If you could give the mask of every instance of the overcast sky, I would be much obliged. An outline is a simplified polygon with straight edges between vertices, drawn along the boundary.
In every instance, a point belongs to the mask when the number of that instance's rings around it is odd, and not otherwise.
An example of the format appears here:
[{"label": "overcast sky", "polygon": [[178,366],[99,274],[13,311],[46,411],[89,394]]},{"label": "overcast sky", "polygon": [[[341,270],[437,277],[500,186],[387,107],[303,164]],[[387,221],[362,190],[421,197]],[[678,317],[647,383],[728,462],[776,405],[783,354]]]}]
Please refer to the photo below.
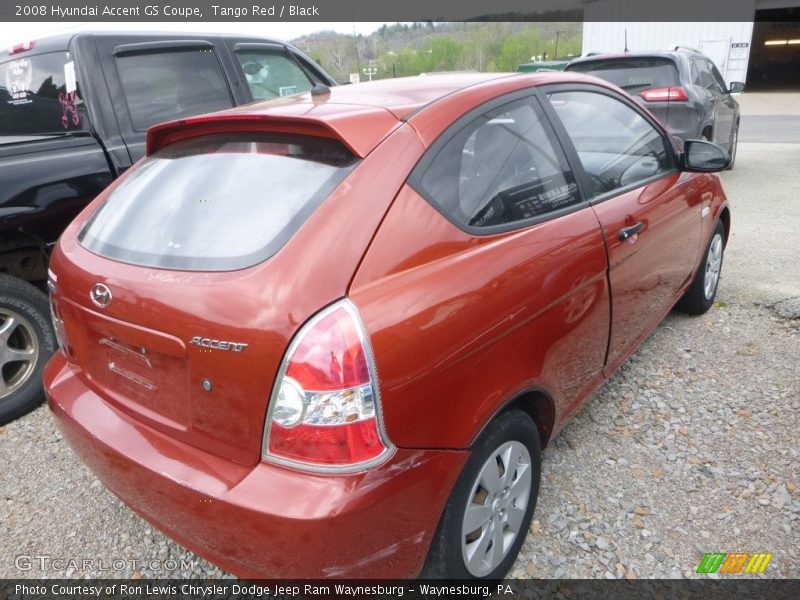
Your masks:
[{"label": "overcast sky", "polygon": [[354,23],[340,22],[251,22],[244,23],[228,22],[199,22],[195,23],[163,22],[79,23],[51,22],[0,22],[0,49],[8,48],[18,43],[34,40],[46,34],[78,31],[84,29],[133,31],[131,30],[233,33],[239,33],[274,37],[285,40],[290,40],[305,34],[325,30],[333,30],[338,32],[352,34],[355,28],[357,33],[368,34],[381,27],[383,23],[358,22]]}]

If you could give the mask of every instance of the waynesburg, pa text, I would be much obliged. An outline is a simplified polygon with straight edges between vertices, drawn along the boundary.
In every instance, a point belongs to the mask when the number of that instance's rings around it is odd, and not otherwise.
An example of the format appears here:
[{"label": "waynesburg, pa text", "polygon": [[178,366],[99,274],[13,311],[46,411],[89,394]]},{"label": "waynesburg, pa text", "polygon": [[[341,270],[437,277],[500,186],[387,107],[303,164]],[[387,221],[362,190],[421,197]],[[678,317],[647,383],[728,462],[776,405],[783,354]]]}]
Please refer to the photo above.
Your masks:
[{"label": "waynesburg, pa text", "polygon": [[342,583],[329,585],[309,584],[275,584],[265,585],[215,582],[207,584],[184,583],[177,585],[173,583],[153,584],[114,583],[105,585],[99,584],[59,584],[37,585],[15,584],[15,595],[38,595],[99,597],[119,594],[134,597],[157,595],[184,595],[197,598],[239,595],[250,597],[291,597],[326,596],[330,595],[360,597],[368,596],[403,597],[405,593],[414,594],[418,591],[423,597],[450,597],[454,596],[487,597],[493,594],[513,594],[511,586],[507,584],[487,585],[447,585],[429,584],[389,585],[368,583],[363,585]]}]

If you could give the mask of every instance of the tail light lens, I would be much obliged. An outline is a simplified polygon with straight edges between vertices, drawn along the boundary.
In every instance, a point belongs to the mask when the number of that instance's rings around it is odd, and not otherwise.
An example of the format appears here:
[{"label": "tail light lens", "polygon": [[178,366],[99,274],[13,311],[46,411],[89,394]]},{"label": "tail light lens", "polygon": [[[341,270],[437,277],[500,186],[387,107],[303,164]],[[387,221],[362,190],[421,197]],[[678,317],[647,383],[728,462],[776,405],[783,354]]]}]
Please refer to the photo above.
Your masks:
[{"label": "tail light lens", "polygon": [[35,41],[30,41],[25,43],[19,44],[9,49],[9,55],[12,55],[32,50],[35,45]]},{"label": "tail light lens", "polygon": [[671,87],[647,89],[640,92],[640,96],[645,100],[649,102],[659,102],[680,101],[684,101],[688,100],[688,96],[684,88],[680,86]]},{"label": "tail light lens", "polygon": [[383,431],[377,380],[367,336],[356,308],[347,300],[342,300],[319,313],[303,327],[289,346],[273,390],[266,424],[263,451],[263,459],[308,470],[339,471],[361,470],[378,464],[390,455],[392,448]]}]

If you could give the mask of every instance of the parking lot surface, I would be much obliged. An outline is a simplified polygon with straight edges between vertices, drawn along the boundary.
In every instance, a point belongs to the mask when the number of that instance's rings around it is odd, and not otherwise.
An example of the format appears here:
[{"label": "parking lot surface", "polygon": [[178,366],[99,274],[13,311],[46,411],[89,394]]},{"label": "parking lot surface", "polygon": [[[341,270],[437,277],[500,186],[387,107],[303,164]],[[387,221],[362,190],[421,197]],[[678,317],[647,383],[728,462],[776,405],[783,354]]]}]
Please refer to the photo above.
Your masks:
[{"label": "parking lot surface", "polygon": [[[708,577],[694,573],[705,552],[767,552],[775,554],[763,577],[796,577],[800,566],[800,446],[796,435],[800,404],[800,200],[800,144],[741,142],[735,170],[722,175],[734,218],[716,305],[705,316],[693,317],[673,313],[545,450],[542,489],[531,530],[510,575],[514,577]],[[0,448],[5,464],[0,481],[0,577],[85,576],[124,577],[202,577],[226,575],[151,528],[110,494],[71,453],[44,407],[0,429]],[[91,561],[63,569],[55,560]]]}]

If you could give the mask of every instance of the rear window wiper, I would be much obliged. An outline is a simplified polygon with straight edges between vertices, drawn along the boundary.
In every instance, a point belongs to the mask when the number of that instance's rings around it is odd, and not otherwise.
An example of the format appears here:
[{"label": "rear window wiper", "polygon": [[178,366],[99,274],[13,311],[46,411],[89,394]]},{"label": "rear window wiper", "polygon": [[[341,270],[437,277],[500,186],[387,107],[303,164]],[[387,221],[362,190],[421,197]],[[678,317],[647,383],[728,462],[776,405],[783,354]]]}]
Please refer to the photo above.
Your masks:
[{"label": "rear window wiper", "polygon": [[643,83],[631,84],[623,85],[619,86],[620,88],[625,90],[635,88],[642,87],[642,88],[646,87],[650,87],[652,86],[652,82],[648,83]]}]

